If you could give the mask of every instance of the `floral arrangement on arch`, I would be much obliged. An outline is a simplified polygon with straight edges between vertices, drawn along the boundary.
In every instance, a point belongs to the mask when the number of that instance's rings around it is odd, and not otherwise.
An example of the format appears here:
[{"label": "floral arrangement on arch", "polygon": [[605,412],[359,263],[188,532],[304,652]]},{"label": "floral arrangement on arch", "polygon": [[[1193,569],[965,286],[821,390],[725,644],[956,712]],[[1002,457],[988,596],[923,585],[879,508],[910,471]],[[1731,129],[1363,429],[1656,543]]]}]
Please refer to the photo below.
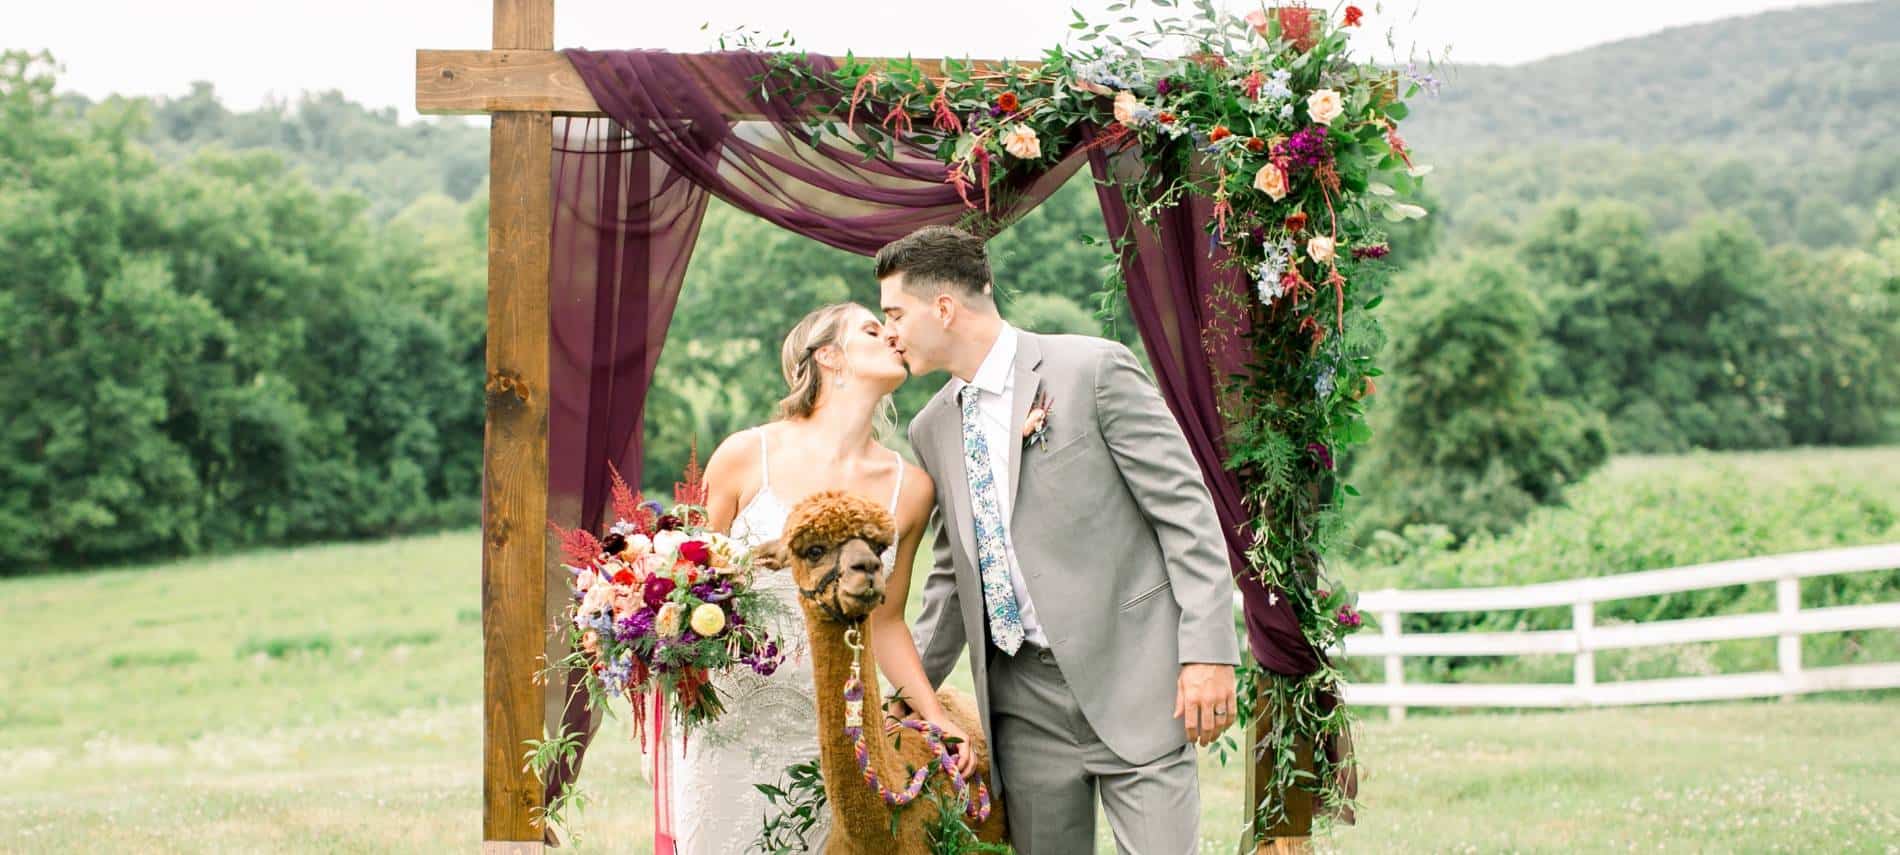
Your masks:
[{"label": "floral arrangement on arch", "polygon": [[[1345,448],[1369,439],[1364,400],[1374,393],[1383,334],[1373,314],[1388,276],[1386,227],[1428,214],[1412,201],[1431,167],[1418,163],[1400,131],[1410,97],[1439,87],[1429,68],[1382,66],[1353,59],[1348,40],[1365,15],[1351,4],[1328,13],[1299,4],[1227,14],[1200,0],[1183,12],[1178,0],[1153,0],[1152,28],[1130,33],[1139,0],[1119,0],[1106,8],[1121,17],[1112,26],[1074,14],[1075,44],[1046,51],[1040,63],[983,68],[949,59],[934,76],[907,59],[875,68],[848,55],[832,73],[816,72],[786,37],[763,45],[778,52],[761,83],[770,93],[818,106],[809,132],[834,135],[869,158],[890,157],[897,141],[935,154],[978,223],[1021,175],[1039,172],[1079,144],[1135,156],[1143,167],[1114,179],[1139,220],[1154,225],[1162,212],[1192,198],[1210,209],[1206,249],[1240,283],[1217,294],[1203,342],[1245,340],[1246,365],[1219,390],[1228,462],[1244,488],[1254,542],[1247,556],[1251,569],[1275,595],[1289,597],[1311,647],[1322,652],[1362,627],[1355,596],[1326,573],[1324,556],[1343,528],[1342,508],[1358,489],[1337,479],[1336,465]],[[1253,755],[1273,765],[1268,801],[1256,815],[1264,827],[1282,818],[1286,789],[1300,785],[1316,793],[1330,815],[1352,809],[1341,768],[1321,752],[1315,770],[1297,767],[1295,744],[1343,736],[1351,721],[1341,696],[1344,675],[1330,663],[1299,680],[1243,671],[1264,701],[1284,711]],[[1154,57],[1165,44],[1184,49],[1171,58]],[[1126,236],[1110,235],[1115,252],[1127,252]],[[1116,272],[1106,290],[1126,288]]]}]

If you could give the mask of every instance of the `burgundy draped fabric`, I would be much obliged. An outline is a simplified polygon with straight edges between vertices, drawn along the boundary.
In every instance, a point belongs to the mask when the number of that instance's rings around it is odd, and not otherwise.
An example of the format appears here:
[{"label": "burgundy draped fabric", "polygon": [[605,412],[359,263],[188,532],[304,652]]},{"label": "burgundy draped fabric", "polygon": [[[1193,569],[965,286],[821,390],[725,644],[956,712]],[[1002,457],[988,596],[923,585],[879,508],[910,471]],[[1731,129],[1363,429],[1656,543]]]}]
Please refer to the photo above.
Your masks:
[{"label": "burgundy draped fabric", "polygon": [[1219,379],[1244,367],[1243,317],[1231,321],[1220,314],[1224,291],[1246,297],[1245,285],[1233,271],[1217,268],[1222,256],[1210,253],[1210,240],[1203,227],[1211,215],[1211,204],[1198,195],[1162,213],[1154,228],[1135,220],[1119,189],[1108,184],[1115,170],[1141,168],[1138,158],[1092,151],[1091,164],[1109,237],[1133,242],[1121,255],[1130,312],[1142,339],[1158,386],[1181,426],[1211,492],[1223,530],[1236,583],[1241,594],[1250,649],[1261,666],[1279,675],[1298,676],[1317,670],[1319,660],[1304,637],[1289,599],[1270,596],[1267,588],[1246,569],[1245,552],[1252,536],[1238,478],[1224,468],[1223,423],[1216,398]]},{"label": "burgundy draped fabric", "polygon": [[[900,134],[890,156],[869,159],[834,137],[815,138],[805,130],[800,104],[764,96],[767,58],[748,52],[696,53],[565,50],[607,118],[561,119],[555,127],[549,505],[560,524],[598,529],[607,506],[609,462],[632,484],[640,484],[642,410],[709,195],[790,231],[863,256],[926,224],[955,224],[987,236],[1034,208],[1091,157],[1098,178],[1135,162],[1084,150],[1088,130],[1070,140],[1043,140],[1054,156],[1041,172],[1014,177],[988,200],[971,191],[984,210],[973,211],[945,174],[926,135]],[[1138,251],[1124,259],[1131,306],[1165,397],[1186,434],[1216,501],[1244,602],[1250,647],[1259,663],[1278,674],[1303,675],[1318,666],[1284,597],[1271,604],[1264,588],[1244,572],[1245,520],[1238,483],[1223,467],[1215,378],[1242,359],[1238,337],[1215,335],[1217,365],[1201,349],[1210,298],[1219,282],[1203,229],[1208,212],[1195,206],[1169,212],[1158,230],[1134,222],[1117,191],[1104,188],[1100,196],[1110,235],[1133,235]],[[571,731],[588,735],[596,722],[571,690],[561,716]],[[565,574],[550,568],[549,615],[564,607]],[[551,773],[547,793],[551,799],[578,771],[578,760]],[[837,66],[829,57],[808,57],[813,69],[826,73]],[[867,105],[857,122],[882,122],[878,105]]]},{"label": "burgundy draped fabric", "polygon": [[[1275,594],[1248,570],[1244,556],[1252,537],[1239,479],[1225,468],[1224,430],[1217,394],[1221,378],[1244,370],[1247,284],[1236,270],[1219,268],[1225,257],[1204,228],[1213,216],[1212,203],[1199,195],[1163,212],[1152,227],[1134,218],[1120,190],[1109,182],[1144,165],[1130,153],[1113,154],[1097,149],[1089,156],[1110,241],[1125,241],[1120,257],[1130,309],[1161,392],[1181,426],[1212,495],[1227,543],[1235,583],[1240,593],[1249,646],[1257,663],[1273,673],[1296,678],[1318,669],[1321,655],[1306,641],[1289,598]],[[1353,751],[1348,732],[1317,747],[1335,764],[1342,789],[1350,796],[1357,790],[1357,772],[1346,764]],[[1334,812],[1335,818],[1350,824],[1355,819],[1349,809]]]}]

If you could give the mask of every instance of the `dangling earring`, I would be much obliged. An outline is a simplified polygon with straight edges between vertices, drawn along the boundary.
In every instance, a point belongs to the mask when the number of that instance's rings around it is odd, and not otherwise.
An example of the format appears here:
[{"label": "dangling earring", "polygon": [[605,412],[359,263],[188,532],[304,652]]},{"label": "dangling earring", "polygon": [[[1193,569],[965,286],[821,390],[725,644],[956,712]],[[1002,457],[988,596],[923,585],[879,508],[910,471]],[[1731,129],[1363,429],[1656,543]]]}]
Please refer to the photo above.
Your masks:
[{"label": "dangling earring", "polygon": [[834,377],[834,386],[840,388],[845,387],[845,379],[841,374]]}]

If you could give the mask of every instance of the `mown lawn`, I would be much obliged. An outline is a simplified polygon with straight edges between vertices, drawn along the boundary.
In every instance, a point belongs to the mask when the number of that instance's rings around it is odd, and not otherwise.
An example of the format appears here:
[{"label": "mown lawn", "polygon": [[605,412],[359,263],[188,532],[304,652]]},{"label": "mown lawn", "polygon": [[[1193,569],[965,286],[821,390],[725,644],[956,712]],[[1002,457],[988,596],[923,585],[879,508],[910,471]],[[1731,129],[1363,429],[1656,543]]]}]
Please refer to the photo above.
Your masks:
[{"label": "mown lawn", "polygon": [[[0,581],[0,852],[302,851],[359,852],[471,850],[479,841],[480,658],[477,536],[463,532],[374,543],[319,547]],[[1329,851],[1894,851],[1900,828],[1900,708],[1882,696],[1564,713],[1417,715],[1396,724],[1370,715],[1358,734],[1364,771],[1362,821],[1321,843]],[[579,819],[580,851],[643,851],[650,808],[634,749],[613,723],[589,758],[584,782],[597,803]],[[1241,814],[1240,769],[1204,764],[1204,852],[1234,852]],[[1612,477],[1673,465],[1667,458],[1619,462]],[[1832,471],[1862,469],[1869,459],[1850,460]]]}]

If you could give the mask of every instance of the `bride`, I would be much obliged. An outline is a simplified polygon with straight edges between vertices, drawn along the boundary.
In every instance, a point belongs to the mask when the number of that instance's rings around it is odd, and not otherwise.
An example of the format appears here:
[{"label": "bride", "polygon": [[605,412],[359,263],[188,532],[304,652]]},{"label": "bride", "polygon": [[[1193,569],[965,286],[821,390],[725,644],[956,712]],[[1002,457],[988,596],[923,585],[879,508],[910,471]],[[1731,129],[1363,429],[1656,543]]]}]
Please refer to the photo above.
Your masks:
[{"label": "bride", "polygon": [[[947,718],[930,687],[903,615],[911,567],[935,502],[931,478],[877,441],[895,419],[890,395],[908,376],[901,356],[884,341],[880,320],[865,306],[837,303],[811,312],[792,329],[781,350],[781,364],[790,393],[780,402],[778,420],[727,437],[706,464],[711,525],[753,547],[779,536],[793,504],[813,493],[841,488],[886,505],[896,521],[899,541],[884,554],[888,600],[873,616],[875,657],[892,693],[901,692],[915,713],[965,741],[968,736]],[[683,748],[673,747],[674,780],[671,791],[677,852],[683,855],[730,855],[750,848],[772,806],[754,785],[779,783],[787,766],[813,761],[818,755],[815,691],[796,586],[788,573],[767,573],[754,583],[787,605],[782,625],[775,628],[789,655],[773,674],[737,673],[714,679],[727,712]],[[826,831],[827,812],[806,845],[817,851]],[[965,752],[957,760],[967,775],[975,759]]]}]

